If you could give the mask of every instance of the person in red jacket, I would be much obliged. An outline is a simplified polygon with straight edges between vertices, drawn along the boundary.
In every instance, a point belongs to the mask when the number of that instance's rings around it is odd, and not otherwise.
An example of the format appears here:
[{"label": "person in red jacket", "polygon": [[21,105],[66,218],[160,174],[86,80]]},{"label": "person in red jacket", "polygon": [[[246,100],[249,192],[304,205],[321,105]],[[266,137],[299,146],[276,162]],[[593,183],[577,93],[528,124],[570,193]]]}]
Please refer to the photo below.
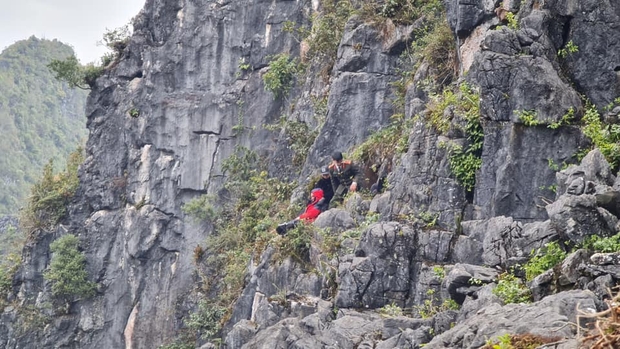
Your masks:
[{"label": "person in red jacket", "polygon": [[319,188],[316,188],[311,191],[311,195],[310,202],[303,213],[295,219],[291,221],[283,223],[277,226],[276,232],[281,235],[285,235],[288,230],[293,228],[297,225],[299,221],[313,222],[319,215],[322,212],[320,208],[321,201],[323,198],[323,190]]}]

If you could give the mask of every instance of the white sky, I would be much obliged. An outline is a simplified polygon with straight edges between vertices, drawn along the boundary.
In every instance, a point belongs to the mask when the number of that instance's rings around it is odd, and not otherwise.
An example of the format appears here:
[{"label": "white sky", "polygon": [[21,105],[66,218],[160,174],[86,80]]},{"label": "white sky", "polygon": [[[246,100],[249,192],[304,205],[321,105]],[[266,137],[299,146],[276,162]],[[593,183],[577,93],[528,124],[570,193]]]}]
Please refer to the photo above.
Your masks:
[{"label": "white sky", "polygon": [[145,0],[0,0],[0,51],[17,41],[26,39],[33,35],[39,38],[56,39],[73,47],[79,60],[84,64],[91,62],[99,63],[99,59],[107,50],[104,46],[98,45],[107,29],[114,29],[128,23],[132,17],[136,16],[144,5]]}]

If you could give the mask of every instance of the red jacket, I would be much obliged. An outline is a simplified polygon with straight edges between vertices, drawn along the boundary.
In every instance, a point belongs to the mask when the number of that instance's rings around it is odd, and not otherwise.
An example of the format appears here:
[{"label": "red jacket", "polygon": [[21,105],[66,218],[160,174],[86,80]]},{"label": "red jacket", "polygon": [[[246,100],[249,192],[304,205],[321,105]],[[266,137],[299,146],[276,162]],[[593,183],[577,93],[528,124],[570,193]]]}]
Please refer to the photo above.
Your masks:
[{"label": "red jacket", "polygon": [[312,190],[311,195],[311,200],[310,204],[306,208],[305,212],[298,217],[299,219],[308,221],[309,222],[313,222],[318,216],[322,211],[317,207],[317,203],[323,198],[323,190],[318,188]]}]

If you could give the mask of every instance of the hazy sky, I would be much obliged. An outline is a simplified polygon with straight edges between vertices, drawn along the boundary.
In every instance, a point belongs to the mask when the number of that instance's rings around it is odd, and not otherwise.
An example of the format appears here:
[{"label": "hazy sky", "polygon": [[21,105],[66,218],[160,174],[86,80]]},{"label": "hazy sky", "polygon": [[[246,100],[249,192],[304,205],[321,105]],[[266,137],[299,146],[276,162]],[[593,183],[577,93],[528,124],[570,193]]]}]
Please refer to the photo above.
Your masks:
[{"label": "hazy sky", "polygon": [[128,23],[132,17],[138,14],[144,4],[145,0],[0,0],[0,51],[17,41],[26,39],[33,35],[39,38],[56,39],[73,47],[79,60],[84,64],[95,61],[99,62],[99,58],[108,50],[104,46],[97,45],[106,29],[114,29]]}]

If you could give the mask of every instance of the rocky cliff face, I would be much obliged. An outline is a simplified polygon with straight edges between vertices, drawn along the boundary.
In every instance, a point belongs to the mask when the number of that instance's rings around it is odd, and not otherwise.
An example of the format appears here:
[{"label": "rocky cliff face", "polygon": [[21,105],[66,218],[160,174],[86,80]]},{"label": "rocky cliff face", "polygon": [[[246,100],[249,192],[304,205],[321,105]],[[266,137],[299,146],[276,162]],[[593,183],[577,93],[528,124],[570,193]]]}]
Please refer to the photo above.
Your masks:
[{"label": "rocky cliff face", "polygon": [[[620,5],[595,1],[474,1],[446,0],[447,18],[458,45],[460,77],[480,92],[480,120],[484,136],[474,188],[468,192],[452,173],[446,141],[467,144],[467,136],[461,132],[441,133],[420,118],[432,96],[420,87],[430,69],[422,61],[404,96],[404,118],[413,120],[406,153],[393,157],[388,190],[369,201],[354,195],[344,206],[324,212],[314,224],[340,237],[358,229],[362,236],[345,239],[334,257],[312,245],[309,260],[315,272],[289,258],[279,263],[270,250],[250,261],[245,286],[222,333],[226,348],[419,348],[475,348],[497,334],[529,332],[544,335],[559,322],[575,322],[574,304],[601,310],[605,287],[618,282],[618,264],[583,250],[528,284],[539,304],[506,304],[491,292],[500,270],[528,261],[531,252],[550,241],[580,242],[588,235],[618,234],[618,181],[604,157],[596,150],[579,162],[574,154],[590,144],[577,123],[586,108],[582,95],[598,106],[608,105],[620,94],[618,75]],[[81,184],[66,222],[54,231],[37,232],[23,251],[23,265],[13,282],[13,306],[5,308],[0,325],[0,344],[7,348],[153,348],[172,342],[184,330],[183,320],[195,305],[196,269],[193,252],[213,232],[210,224],[193,222],[180,208],[191,199],[203,194],[217,194],[226,179],[221,166],[239,145],[251,148],[265,159],[271,176],[307,182],[306,177],[327,161],[332,150],[351,150],[375,131],[388,126],[396,109],[393,83],[401,78],[400,55],[416,38],[421,23],[397,24],[388,20],[381,27],[355,15],[347,21],[332,69],[320,75],[321,66],[309,62],[309,74],[298,76],[288,96],[276,98],[264,88],[263,77],[273,54],[303,55],[305,45],[284,29],[288,20],[303,25],[321,8],[320,2],[292,1],[212,1],[148,0],[134,24],[134,33],[119,62],[99,79],[89,98],[87,158],[80,170]],[[86,257],[88,273],[98,284],[97,296],[70,303],[63,314],[45,308],[50,303],[49,286],[41,276],[49,262],[49,243],[66,232],[79,236]],[[319,129],[302,167],[292,166],[294,155],[284,134],[262,126],[278,122],[281,116]],[[44,329],[18,327],[25,305],[52,318]],[[418,310],[413,317],[383,317],[371,310],[387,306]],[[575,345],[576,329],[566,325],[557,335]],[[517,13],[517,26],[502,26],[502,11]],[[460,310],[436,311],[448,298],[460,305]],[[368,212],[375,213],[380,222],[358,226]],[[326,115],[312,100],[328,97]],[[402,217],[431,217],[424,226]],[[558,173],[550,164],[578,163]],[[435,310],[431,317],[420,318],[425,304]],[[523,110],[535,116],[536,123],[523,121]],[[271,298],[287,289],[283,304]],[[558,55],[571,43],[579,50]],[[575,119],[561,123],[571,109]]]}]

